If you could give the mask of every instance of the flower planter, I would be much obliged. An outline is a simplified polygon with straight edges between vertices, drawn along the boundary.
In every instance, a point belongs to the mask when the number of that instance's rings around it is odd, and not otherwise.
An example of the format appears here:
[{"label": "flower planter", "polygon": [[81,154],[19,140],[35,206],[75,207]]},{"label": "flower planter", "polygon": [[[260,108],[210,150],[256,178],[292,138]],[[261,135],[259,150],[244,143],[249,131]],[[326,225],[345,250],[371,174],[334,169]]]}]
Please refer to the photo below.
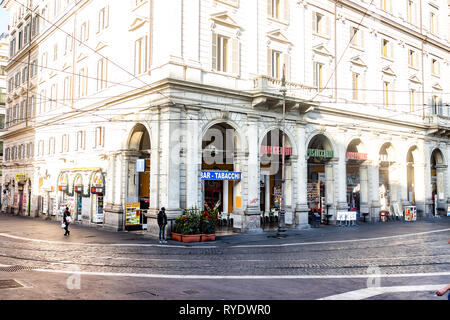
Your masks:
[{"label": "flower planter", "polygon": [[214,234],[202,234],[201,237],[201,241],[204,242],[211,241],[215,241],[216,235]]},{"label": "flower planter", "polygon": [[182,235],[182,241],[186,243],[193,242],[200,242],[201,235],[199,234],[195,234],[197,235]]},{"label": "flower planter", "polygon": [[182,239],[182,235],[181,234],[172,232],[171,235],[171,239],[175,241],[180,241],[181,243]]}]

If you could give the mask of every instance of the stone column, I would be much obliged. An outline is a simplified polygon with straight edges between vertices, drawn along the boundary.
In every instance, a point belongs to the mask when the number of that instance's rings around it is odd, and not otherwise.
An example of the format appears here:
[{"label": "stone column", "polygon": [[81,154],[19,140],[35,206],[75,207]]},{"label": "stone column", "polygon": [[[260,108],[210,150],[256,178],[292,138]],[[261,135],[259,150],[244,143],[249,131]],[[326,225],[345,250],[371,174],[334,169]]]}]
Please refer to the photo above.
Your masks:
[{"label": "stone column", "polygon": [[[348,211],[347,196],[347,174],[346,149],[344,145],[340,145],[342,146],[338,146],[338,158],[335,162],[334,171],[335,169],[335,177],[338,177],[335,181],[336,192],[337,196],[337,210],[342,211]],[[334,216],[329,218],[335,221],[337,216]]]},{"label": "stone column", "polygon": [[413,167],[414,173],[414,184],[415,202],[417,209],[417,215],[423,217],[426,215],[426,205],[425,207],[426,199],[426,189],[425,185],[426,165],[423,163],[414,163]]},{"label": "stone column", "polygon": [[447,177],[447,188],[446,188],[448,192],[447,193],[447,209],[450,205],[450,143],[447,143],[447,158],[446,156],[447,161],[446,166],[447,164],[447,171],[446,169]]},{"label": "stone column", "polygon": [[[405,206],[409,205],[408,196],[408,183],[407,185],[408,179],[408,174],[407,162],[405,161],[401,163],[399,163],[398,171],[398,175],[399,179],[398,178],[399,198],[399,202],[400,200],[402,206]],[[402,207],[400,208],[402,211]]]},{"label": "stone column", "polygon": [[200,193],[201,183],[200,174],[202,157],[201,159],[201,136],[199,117],[199,108],[188,106],[186,112],[186,116],[188,120],[186,126],[186,179],[186,208],[190,208],[195,207],[202,208],[203,204],[200,201]]},{"label": "stone column", "polygon": [[296,203],[294,221],[295,227],[298,229],[306,229],[310,227],[308,223],[308,216],[307,193],[307,168],[306,145],[305,126],[302,122],[297,122],[296,127],[296,132],[297,136],[296,139],[298,155],[296,161],[297,161],[296,174]]},{"label": "stone column", "polygon": [[[334,174],[335,161],[331,160],[329,162],[325,164],[325,180],[326,178],[325,189],[326,194],[325,197],[325,204],[329,206],[329,214],[333,214],[334,216],[337,206],[337,204],[335,204],[335,194],[334,190],[335,172]],[[326,207],[322,209],[326,209]]]},{"label": "stone column", "polygon": [[362,217],[362,213],[369,213],[368,196],[368,169],[367,165],[361,165],[359,171],[360,169],[360,213]]},{"label": "stone column", "polygon": [[264,175],[265,187],[265,211],[268,215],[270,212],[270,175]]},{"label": "stone column", "polygon": [[379,165],[377,161],[372,161],[368,167],[369,197],[369,204],[370,222],[378,222],[379,220],[380,203],[379,186]]},{"label": "stone column", "polygon": [[437,203],[440,210],[444,210],[445,208],[445,214],[447,211],[447,196],[448,192],[445,187],[446,183],[447,165],[437,165],[436,170],[437,195],[437,199],[438,199]]},{"label": "stone column", "polygon": [[242,232],[261,232],[262,230],[260,224],[260,202],[259,198],[260,194],[260,182],[259,143],[258,135],[259,117],[254,117],[250,116],[249,115],[247,125],[248,154],[247,163],[247,179],[243,177],[247,182],[247,201],[242,224]]},{"label": "stone column", "polygon": [[244,206],[244,196],[243,192],[244,180],[243,174],[244,176],[243,164],[245,160],[245,154],[239,151],[235,153],[234,160],[234,171],[242,173],[240,181],[234,181],[233,190],[233,213],[234,217],[233,224],[233,228],[239,231],[243,230],[242,229],[244,212],[245,207]]}]

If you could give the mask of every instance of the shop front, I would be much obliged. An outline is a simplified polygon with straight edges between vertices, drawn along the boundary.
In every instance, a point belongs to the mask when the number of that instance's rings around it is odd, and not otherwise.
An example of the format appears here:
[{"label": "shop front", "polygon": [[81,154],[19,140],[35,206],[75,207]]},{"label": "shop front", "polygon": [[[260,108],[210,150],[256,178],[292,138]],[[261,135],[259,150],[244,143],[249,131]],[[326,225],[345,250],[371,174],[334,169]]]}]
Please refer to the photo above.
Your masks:
[{"label": "shop front", "polygon": [[89,199],[91,206],[89,206],[91,213],[91,222],[93,223],[100,224],[104,223],[104,206],[105,184],[105,179],[102,171],[93,172],[90,181],[90,186],[91,196]]},{"label": "shop front", "polygon": [[446,215],[448,208],[446,199],[446,195],[445,184],[445,177],[447,173],[447,166],[444,161],[444,157],[440,149],[435,149],[432,153],[430,161],[431,177],[431,197],[432,203],[431,205],[432,209],[431,211],[433,216],[442,215]]},{"label": "shop front", "polygon": [[381,148],[379,154],[379,190],[380,212],[380,220],[385,221],[387,220],[389,215],[392,215],[394,211],[391,206],[393,204],[397,201],[397,187],[394,182],[395,172],[395,159],[396,159],[393,146],[389,143],[385,143]]},{"label": "shop front", "polygon": [[309,210],[309,223],[313,224],[316,222],[328,223],[328,219],[332,214],[330,208],[333,204],[333,165],[332,161],[334,157],[334,152],[328,138],[322,135],[316,135],[310,142],[307,151],[307,199]]},{"label": "shop front", "polygon": [[364,205],[361,208],[361,202],[362,198],[365,205],[367,202],[367,167],[362,165],[368,160],[368,154],[361,151],[364,151],[364,147],[360,139],[356,139],[349,144],[346,154],[346,168],[347,186],[346,195],[348,210],[357,212],[357,219],[362,214],[368,214],[368,207]]}]

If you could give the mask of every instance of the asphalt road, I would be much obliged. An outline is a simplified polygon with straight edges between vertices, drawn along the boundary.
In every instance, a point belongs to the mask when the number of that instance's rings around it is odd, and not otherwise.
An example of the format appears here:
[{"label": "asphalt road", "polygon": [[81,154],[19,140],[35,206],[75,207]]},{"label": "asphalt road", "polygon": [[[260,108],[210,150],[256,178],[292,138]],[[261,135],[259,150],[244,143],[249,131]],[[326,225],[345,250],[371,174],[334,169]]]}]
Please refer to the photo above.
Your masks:
[{"label": "asphalt road", "polygon": [[237,235],[220,237],[214,242],[187,245],[171,241],[166,245],[159,245],[155,239],[140,234],[124,232],[111,232],[73,224],[70,237],[64,237],[58,223],[37,219],[0,215],[0,299],[13,300],[51,299],[89,299],[214,300],[223,299],[244,300],[359,299],[407,299],[442,300],[447,298],[434,296],[434,290],[450,282],[450,219],[445,217],[414,222],[395,222],[372,224],[361,224],[356,227],[324,226],[320,228],[300,231],[288,231],[286,237],[281,239],[273,238],[274,232],[252,235]]}]

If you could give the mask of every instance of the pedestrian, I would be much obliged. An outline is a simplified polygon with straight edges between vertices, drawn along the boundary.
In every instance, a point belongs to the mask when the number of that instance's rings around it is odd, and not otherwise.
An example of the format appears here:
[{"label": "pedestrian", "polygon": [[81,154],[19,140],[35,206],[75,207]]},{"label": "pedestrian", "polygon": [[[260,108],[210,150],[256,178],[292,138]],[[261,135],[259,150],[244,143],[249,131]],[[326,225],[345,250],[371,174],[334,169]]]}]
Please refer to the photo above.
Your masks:
[{"label": "pedestrian", "polygon": [[66,236],[70,235],[69,226],[69,225],[71,221],[71,217],[70,212],[68,207],[67,206],[63,214],[63,222],[65,226],[64,228],[66,232],[65,232],[64,236]]},{"label": "pedestrian", "polygon": [[7,211],[9,204],[9,199],[8,190],[4,189],[6,190],[3,190],[2,207],[1,209],[3,213],[7,213]]},{"label": "pedestrian", "polygon": [[[436,295],[441,296],[443,296],[446,292],[450,290],[450,284],[447,285],[440,289],[436,291]],[[448,295],[448,300],[450,300],[450,292]]]},{"label": "pedestrian", "polygon": [[165,230],[167,223],[167,216],[165,212],[165,209],[166,208],[162,207],[158,214],[157,219],[160,230],[159,237],[159,243],[167,243],[167,242],[165,238]]}]

